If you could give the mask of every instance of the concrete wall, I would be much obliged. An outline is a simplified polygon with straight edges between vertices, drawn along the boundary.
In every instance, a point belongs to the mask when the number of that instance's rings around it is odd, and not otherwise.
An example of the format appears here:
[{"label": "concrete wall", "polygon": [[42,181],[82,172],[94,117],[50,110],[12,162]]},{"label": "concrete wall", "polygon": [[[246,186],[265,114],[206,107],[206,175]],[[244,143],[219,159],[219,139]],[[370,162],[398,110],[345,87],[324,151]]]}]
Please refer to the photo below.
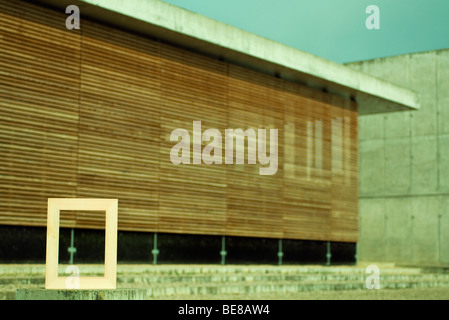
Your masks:
[{"label": "concrete wall", "polygon": [[421,101],[421,110],[361,116],[359,120],[360,184],[360,241],[358,245],[358,258],[362,261],[380,261],[402,263],[437,264],[449,264],[449,49],[404,55],[347,64],[352,68],[419,92]]}]

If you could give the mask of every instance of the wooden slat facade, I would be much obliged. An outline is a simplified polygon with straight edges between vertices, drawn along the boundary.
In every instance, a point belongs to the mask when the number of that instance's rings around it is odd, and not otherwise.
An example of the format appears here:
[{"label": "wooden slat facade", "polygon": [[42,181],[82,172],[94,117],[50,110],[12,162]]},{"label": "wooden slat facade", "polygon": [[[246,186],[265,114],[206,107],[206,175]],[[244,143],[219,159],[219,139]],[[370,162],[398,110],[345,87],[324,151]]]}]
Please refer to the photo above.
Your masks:
[{"label": "wooden slat facade", "polygon": [[[0,225],[46,226],[47,197],[119,198],[119,230],[320,240],[356,242],[358,238],[358,144],[357,104],[352,101],[143,37],[83,19],[80,31],[65,29],[66,14],[19,1],[3,0],[0,6]],[[174,165],[170,160],[170,150],[177,143],[169,141],[171,132],[178,128],[187,129],[192,136],[192,121],[202,121],[202,131],[211,128],[219,129],[224,138],[225,129],[278,129],[278,172],[273,175],[259,175],[260,164],[233,165],[226,164]],[[102,213],[75,212],[61,215],[61,227],[101,228],[105,225]]]}]

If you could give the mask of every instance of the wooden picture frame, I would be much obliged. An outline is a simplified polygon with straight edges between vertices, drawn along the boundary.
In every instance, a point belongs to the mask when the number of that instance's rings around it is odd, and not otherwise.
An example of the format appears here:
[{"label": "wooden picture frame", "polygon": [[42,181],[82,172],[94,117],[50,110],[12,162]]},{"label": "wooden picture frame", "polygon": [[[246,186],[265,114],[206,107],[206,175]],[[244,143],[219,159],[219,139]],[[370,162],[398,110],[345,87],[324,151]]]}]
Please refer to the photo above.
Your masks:
[{"label": "wooden picture frame", "polygon": [[58,270],[59,240],[59,228],[60,210],[106,211],[105,238],[105,258],[104,277],[79,277],[79,286],[75,289],[112,289],[116,289],[117,246],[118,199],[99,199],[49,198],[47,210],[47,230],[46,263],[46,270],[45,289],[74,289],[67,286],[67,281],[68,277],[58,277]]}]

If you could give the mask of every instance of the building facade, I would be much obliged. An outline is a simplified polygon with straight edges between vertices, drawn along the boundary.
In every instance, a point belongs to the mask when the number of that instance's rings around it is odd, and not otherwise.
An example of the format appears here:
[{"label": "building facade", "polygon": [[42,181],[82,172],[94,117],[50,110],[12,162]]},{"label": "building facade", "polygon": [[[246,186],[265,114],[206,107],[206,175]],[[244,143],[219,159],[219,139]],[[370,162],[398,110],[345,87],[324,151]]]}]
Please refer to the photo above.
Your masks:
[{"label": "building facade", "polygon": [[[45,227],[47,198],[119,198],[118,230],[135,232],[247,237],[356,243],[358,239],[358,114],[416,108],[415,97],[411,92],[341,66],[241,33],[237,43],[212,43],[181,32],[182,28],[142,21],[139,15],[146,7],[149,17],[159,8],[171,19],[179,15],[187,19],[186,27],[202,21],[203,25],[191,32],[205,32],[209,21],[160,2],[139,0],[123,8],[117,0],[93,4],[88,1],[77,1],[83,15],[80,30],[67,30],[64,2],[42,1],[38,4],[20,1],[3,1],[0,5],[1,23],[2,81],[0,85],[2,161],[0,201],[0,225]],[[61,228],[104,229],[104,212],[61,212]],[[239,147],[237,138],[227,145],[227,130],[239,130],[245,133]],[[225,39],[238,31],[216,23],[213,28]],[[244,54],[235,48],[242,43],[250,48]],[[261,59],[269,50],[282,54]],[[275,170],[261,175],[262,170],[274,167],[275,160]],[[242,163],[236,162],[239,151],[243,157]],[[263,131],[266,137],[265,144],[260,143]],[[216,159],[211,163],[204,160],[205,156]],[[269,155],[272,162],[262,161]],[[182,141],[185,147],[176,149]]]}]

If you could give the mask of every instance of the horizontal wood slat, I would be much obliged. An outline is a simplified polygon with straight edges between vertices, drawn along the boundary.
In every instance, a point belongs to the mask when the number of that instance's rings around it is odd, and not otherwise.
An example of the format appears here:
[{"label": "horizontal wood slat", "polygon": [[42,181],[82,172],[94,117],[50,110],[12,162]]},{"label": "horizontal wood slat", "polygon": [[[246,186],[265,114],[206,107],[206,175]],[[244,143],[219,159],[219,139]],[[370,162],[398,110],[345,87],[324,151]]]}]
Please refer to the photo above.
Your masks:
[{"label": "horizontal wood slat", "polygon": [[[65,29],[65,14],[25,2],[5,0],[0,3],[0,155],[0,225],[45,226],[47,198],[68,197],[119,198],[119,230],[340,241],[356,242],[358,238],[358,141],[357,106],[355,102],[178,48],[137,35],[85,20],[80,31]],[[201,121],[202,132],[212,128],[220,130],[224,143],[225,129],[267,129],[267,147],[269,151],[269,129],[278,129],[278,169],[275,175],[259,175],[259,169],[268,165],[247,163],[247,146],[244,165],[224,164],[224,144],[222,149],[223,164],[207,164],[174,165],[170,160],[170,151],[176,143],[169,140],[171,132],[178,128],[186,129],[193,138],[193,121]],[[61,227],[104,228],[104,217],[101,213],[69,212],[61,216]],[[203,140],[202,148],[209,143]]]}]

